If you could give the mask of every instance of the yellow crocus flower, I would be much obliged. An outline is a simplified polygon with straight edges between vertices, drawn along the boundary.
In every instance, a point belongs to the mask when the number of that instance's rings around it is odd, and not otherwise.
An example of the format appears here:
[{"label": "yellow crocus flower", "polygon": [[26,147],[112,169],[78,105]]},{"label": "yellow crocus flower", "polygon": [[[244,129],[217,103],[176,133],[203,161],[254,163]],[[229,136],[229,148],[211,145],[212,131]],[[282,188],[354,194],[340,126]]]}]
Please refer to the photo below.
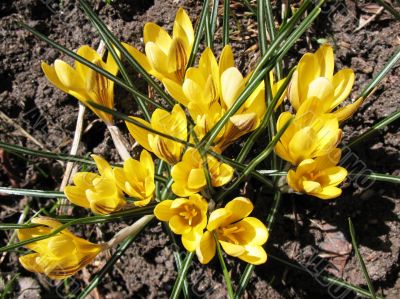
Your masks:
[{"label": "yellow crocus flower", "polygon": [[[199,152],[193,148],[189,148],[184,154],[181,162],[175,164],[171,170],[171,175],[174,181],[172,186],[172,190],[176,195],[184,197],[188,196],[201,191],[207,184],[203,166],[203,160]],[[228,183],[232,178],[234,170],[231,166],[220,162],[215,158],[210,155],[207,155],[207,164],[211,179],[212,186],[216,187],[220,187]]]},{"label": "yellow crocus flower", "polygon": [[[52,237],[25,245],[26,247],[35,252],[19,257],[20,262],[25,269],[32,272],[42,273],[53,279],[63,279],[73,275],[92,261],[101,251],[105,249],[105,245],[97,245],[78,237],[71,233],[68,229],[64,229],[59,233]],[[17,232],[19,240],[23,241],[48,234],[61,226],[61,223],[53,219],[45,217],[33,218],[31,223],[41,225],[33,228],[19,229]]]},{"label": "yellow crocus flower", "polygon": [[[126,121],[126,124],[130,133],[137,142],[143,147],[149,151],[153,152],[156,156],[170,164],[174,164],[180,161],[181,154],[184,147],[182,143],[177,142],[148,131],[133,124]],[[182,140],[187,140],[187,121],[185,113],[181,107],[177,104],[173,108],[172,112],[168,112],[162,109],[156,109],[152,114],[150,123],[142,119],[135,117],[130,117],[133,119],[148,127],[157,131]]]},{"label": "yellow crocus flower", "polygon": [[95,161],[100,174],[89,172],[77,172],[73,178],[74,186],[67,186],[64,190],[64,192],[69,201],[79,206],[86,208],[90,208],[95,214],[109,214],[120,210],[126,203],[122,191],[118,186],[114,177],[112,168],[108,162],[99,156],[93,154],[92,157]]},{"label": "yellow crocus flower", "polygon": [[[243,90],[248,78],[244,78],[238,69],[234,65],[234,60],[231,47],[227,44],[222,51],[218,63],[211,49],[206,48],[201,55],[198,67],[192,67],[187,70],[183,83],[179,84],[167,78],[163,79],[163,83],[169,93],[179,102],[187,107],[191,116],[197,124],[194,129],[199,139],[201,139],[236,101],[239,95]],[[264,94],[264,85],[262,82],[249,97],[235,115],[231,117],[224,129],[220,132],[215,141],[217,150],[224,149],[240,137],[256,129],[265,113],[266,109]],[[273,90],[276,94],[277,89],[283,82],[282,80],[279,85],[273,84]]]},{"label": "yellow crocus flower", "polygon": [[242,197],[237,197],[231,201],[223,208],[217,209],[212,212],[208,221],[207,229],[196,249],[196,253],[201,263],[206,264],[214,257],[216,250],[216,238],[225,252],[229,255],[236,257],[252,264],[258,265],[266,262],[268,256],[262,246],[268,240],[268,231],[264,224],[256,218],[247,216],[253,211],[253,205],[249,199]]},{"label": "yellow crocus flower", "polygon": [[279,117],[277,123],[277,131],[281,130],[288,121],[292,119],[292,122],[283,134],[275,147],[276,154],[293,165],[298,165],[302,160],[311,159],[328,154],[335,149],[341,138],[342,131],[339,128],[339,124],[337,118],[332,114],[322,114],[314,113],[313,105],[318,99],[312,98],[301,105],[295,116],[288,112],[283,112]]},{"label": "yellow crocus flower", "polygon": [[301,104],[311,97],[317,96],[320,100],[318,112],[323,113],[327,113],[331,112],[337,117],[340,122],[350,117],[361,104],[364,99],[361,98],[349,105],[336,109],[350,94],[354,81],[354,72],[350,69],[342,69],[334,75],[334,54],[331,45],[323,45],[314,53],[305,53],[298,63],[297,69],[294,73],[288,89],[288,97],[293,107],[298,110]]},{"label": "yellow crocus flower", "polygon": [[187,14],[183,8],[179,8],[174,23],[172,37],[161,27],[154,23],[146,23],[144,27],[144,33],[145,55],[128,44],[124,44],[124,46],[143,68],[149,73],[161,81],[166,78],[180,84],[184,77],[188,61],[192,50],[194,39],[194,32],[192,24]]},{"label": "yellow crocus flower", "polygon": [[[57,59],[54,63],[53,67],[42,61],[41,67],[49,81],[58,88],[76,98],[91,109],[94,113],[108,125],[113,123],[112,115],[106,113],[98,110],[87,104],[89,100],[105,107],[112,109],[114,105],[114,82],[99,74],[95,71],[75,60],[75,69],[64,61]],[[118,67],[110,52],[105,63],[100,56],[95,50],[85,44],[78,49],[77,54],[93,63],[114,75],[118,74]]]},{"label": "yellow crocus flower", "polygon": [[116,167],[112,170],[118,187],[130,196],[136,199],[134,203],[135,206],[144,206],[148,204],[153,197],[155,189],[154,176],[154,163],[150,154],[146,150],[142,150],[140,157],[140,161],[130,158],[124,161],[123,168]]},{"label": "yellow crocus flower", "polygon": [[330,199],[335,198],[341,195],[342,191],[341,189],[337,187],[347,176],[347,171],[344,167],[337,166],[341,156],[341,149],[335,149],[330,154],[318,157],[315,159],[308,159],[304,160],[297,166],[296,170],[289,170],[287,177],[288,185],[295,191],[311,195],[323,199]]},{"label": "yellow crocus flower", "polygon": [[167,221],[172,231],[176,234],[182,235],[182,242],[185,248],[189,251],[194,251],[199,243],[203,233],[203,231],[207,224],[207,215],[208,203],[203,197],[198,194],[194,194],[187,198],[177,198],[174,200],[165,200],[160,202],[154,209],[154,214],[160,221]]}]

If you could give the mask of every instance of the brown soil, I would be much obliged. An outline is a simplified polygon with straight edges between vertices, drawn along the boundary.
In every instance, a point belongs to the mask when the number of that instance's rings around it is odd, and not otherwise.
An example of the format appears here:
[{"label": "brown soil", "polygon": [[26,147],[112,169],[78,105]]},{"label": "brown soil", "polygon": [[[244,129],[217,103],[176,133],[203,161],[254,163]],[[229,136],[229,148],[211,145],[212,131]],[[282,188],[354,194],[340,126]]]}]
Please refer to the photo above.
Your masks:
[{"label": "brown soil", "polygon": [[[389,298],[397,298],[400,293],[400,222],[400,192],[396,185],[376,182],[370,187],[354,179],[347,181],[343,197],[334,201],[321,201],[314,198],[294,196],[285,196],[267,247],[267,252],[303,267],[308,273],[288,268],[272,259],[264,265],[257,267],[245,294],[246,298],[327,298],[331,297],[354,298],[355,294],[337,290],[320,280],[319,272],[322,271],[366,288],[360,266],[352,250],[347,218],[352,217],[361,252],[376,290]],[[7,0],[0,3],[1,44],[0,61],[0,109],[41,143],[45,149],[60,152],[68,152],[71,144],[78,108],[76,100],[51,87],[40,70],[40,61],[52,62],[61,55],[16,25],[14,21],[21,20],[72,50],[85,43],[97,48],[99,38],[74,1]],[[350,67],[356,72],[355,97],[366,83],[380,70],[399,46],[400,25],[385,11],[364,28],[355,32],[361,18],[369,17],[376,9],[369,1],[330,1],[312,29],[308,32],[309,42],[304,39],[300,40],[290,54],[289,66],[306,51],[318,48],[317,39],[324,38],[336,47],[337,68]],[[170,293],[176,274],[171,241],[160,224],[153,223],[143,232],[97,288],[100,298],[164,298]],[[112,6],[92,0],[98,14],[121,40],[141,47],[142,29],[145,22],[152,21],[171,28],[177,7],[184,6],[190,13],[192,20],[197,20],[201,2],[196,1],[152,0],[117,0]],[[0,172],[0,185],[51,190],[59,186],[64,169],[58,162],[30,157],[21,158],[10,154],[0,153],[2,161]],[[400,175],[399,133],[397,121],[356,148],[347,162],[350,168],[360,171],[360,165],[371,171]],[[83,271],[72,280],[68,291],[62,285],[26,271],[17,262],[18,253],[7,254],[1,264],[1,279],[6,282],[19,272],[11,297],[26,298],[41,297],[46,298],[73,297],[76,289],[83,287],[90,275]],[[377,122],[400,108],[400,70],[397,65],[389,74],[373,95],[367,99],[355,116],[344,125],[345,142],[363,132]],[[203,267],[195,260],[188,276],[193,297],[221,298],[227,296],[218,262],[214,261]],[[257,43],[254,20],[242,16],[243,8],[236,3],[231,25],[235,30],[234,49],[241,51],[236,61],[243,70],[256,61],[258,54],[253,50],[243,52]],[[109,159],[118,158],[103,124],[88,111],[85,120],[86,130],[78,154],[97,153]],[[33,212],[52,205],[52,201],[1,195],[0,221],[5,222],[16,222],[24,206],[28,204]],[[1,120],[0,125],[1,141],[40,149],[11,124]],[[120,225],[91,226],[91,230],[77,229],[77,233],[94,241],[109,237]],[[272,200],[268,193],[252,194],[260,217],[265,216]],[[119,90],[118,107],[122,112],[134,114],[137,109],[129,95]],[[233,259],[226,258],[236,286],[240,274],[244,271],[245,264]],[[104,256],[98,263],[88,267],[88,272],[95,273],[104,262]],[[0,231],[0,245],[4,245],[12,234]]]}]

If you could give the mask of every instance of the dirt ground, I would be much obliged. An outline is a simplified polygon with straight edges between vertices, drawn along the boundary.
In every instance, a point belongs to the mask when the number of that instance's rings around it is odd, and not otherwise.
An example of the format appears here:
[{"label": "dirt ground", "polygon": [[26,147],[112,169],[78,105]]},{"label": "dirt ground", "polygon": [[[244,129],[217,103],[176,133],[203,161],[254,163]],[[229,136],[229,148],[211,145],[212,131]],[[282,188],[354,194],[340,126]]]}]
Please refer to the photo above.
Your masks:
[{"label": "dirt ground", "polygon": [[[360,266],[352,250],[347,218],[352,217],[361,251],[377,293],[390,298],[398,298],[400,291],[400,221],[400,191],[397,185],[379,183],[367,184],[359,179],[348,179],[342,196],[336,201],[322,201],[314,198],[285,195],[273,232],[267,244],[267,252],[277,257],[288,260],[306,270],[302,272],[285,266],[271,258],[265,265],[257,267],[243,298],[355,298],[355,294],[336,289],[319,278],[322,272],[366,288]],[[52,63],[60,54],[16,25],[20,19],[70,49],[75,49],[85,43],[97,48],[100,39],[74,1],[4,0],[0,4],[0,111],[9,117],[8,122],[2,115],[0,123],[0,141],[35,148],[67,153],[70,149],[78,110],[77,101],[54,88],[47,82],[40,68],[41,60]],[[350,67],[356,72],[356,81],[352,97],[356,97],[373,76],[378,73],[400,44],[400,26],[388,12],[381,12],[363,28],[358,28],[365,20],[377,13],[380,7],[370,1],[328,1],[315,24],[288,55],[287,65],[291,65],[306,51],[316,49],[323,39],[335,47],[337,68]],[[171,291],[176,274],[171,242],[160,224],[153,223],[136,240],[99,286],[96,295],[101,298],[166,298]],[[142,29],[145,22],[152,21],[171,29],[177,7],[184,6],[194,21],[198,18],[201,1],[157,0],[117,0],[111,7],[97,0],[92,2],[96,11],[114,33],[123,41],[142,47]],[[0,257],[1,276],[0,287],[18,273],[10,298],[73,298],[75,291],[85,286],[93,273],[105,263],[106,255],[70,281],[70,290],[61,284],[24,270],[17,261],[18,251]],[[51,190],[59,187],[63,173],[63,167],[60,163],[45,159],[18,156],[0,152],[0,186]],[[399,120],[358,146],[347,155],[346,165],[353,170],[400,175],[400,149]],[[344,143],[365,131],[378,121],[400,109],[400,69],[397,64],[376,91],[344,126]],[[244,72],[259,58],[254,17],[244,16],[240,1],[231,1],[233,12],[231,20],[232,39],[238,64]],[[218,262],[214,261],[203,267],[196,261],[189,271],[188,278],[193,297],[222,298],[227,296]],[[85,117],[85,130],[78,155],[94,152],[112,160],[117,158],[111,139],[103,124],[89,111]],[[0,222],[17,222],[21,211],[27,204],[34,212],[55,202],[49,200],[0,195]],[[126,225],[118,224],[76,228],[77,233],[93,241],[110,238],[112,232]],[[135,114],[136,108],[128,94],[118,89],[117,106],[124,113]],[[259,215],[265,215],[272,201],[270,195],[263,193],[252,194]],[[235,286],[246,264],[227,257]],[[7,243],[11,233],[0,231],[0,246]],[[26,137],[17,126],[21,127],[31,135],[35,142]]]}]

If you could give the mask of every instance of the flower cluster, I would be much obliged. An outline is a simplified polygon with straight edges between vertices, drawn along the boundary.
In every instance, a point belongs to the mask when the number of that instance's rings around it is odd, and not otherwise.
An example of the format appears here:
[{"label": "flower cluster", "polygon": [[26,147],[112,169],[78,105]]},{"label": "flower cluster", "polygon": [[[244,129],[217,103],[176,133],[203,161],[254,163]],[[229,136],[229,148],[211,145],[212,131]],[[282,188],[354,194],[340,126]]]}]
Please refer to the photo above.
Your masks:
[{"label": "flower cluster", "polygon": [[342,190],[337,187],[347,176],[347,170],[337,165],[341,156],[341,150],[337,147],[341,139],[342,130],[339,128],[340,122],[351,116],[362,102],[362,98],[349,105],[336,109],[349,95],[354,82],[354,72],[350,69],[344,69],[334,74],[334,56],[332,47],[323,44],[314,54],[310,53],[303,55],[291,80],[287,94],[289,100],[296,112],[295,116],[289,112],[283,112],[279,117],[277,123],[278,132],[288,121],[292,121],[280,139],[275,148],[276,154],[297,168],[288,171],[287,182],[294,191],[309,194],[322,199],[329,199],[337,197],[341,194]]},{"label": "flower cluster", "polygon": [[[73,176],[73,184],[65,188],[64,192],[69,201],[78,206],[89,209],[96,214],[109,215],[129,206],[138,207],[146,206],[153,200],[159,202],[154,209],[155,218],[167,222],[172,232],[181,236],[183,246],[190,252],[196,252],[199,261],[204,264],[211,260],[220,246],[229,255],[255,265],[266,263],[267,255],[263,247],[268,238],[268,229],[259,219],[249,216],[255,207],[249,198],[237,197],[226,203],[213,201],[214,190],[229,183],[234,175],[234,168],[217,157],[231,145],[245,135],[257,129],[263,121],[267,110],[266,92],[275,97],[286,80],[275,81],[271,71],[268,89],[263,82],[258,84],[217,134],[211,149],[213,153],[199,145],[206,135],[243,94],[251,74],[245,76],[236,68],[232,49],[228,44],[223,48],[218,60],[209,47],[201,53],[197,67],[188,65],[194,44],[193,24],[184,10],[179,8],[174,24],[172,38],[164,29],[153,23],[146,24],[144,28],[145,54],[128,44],[122,45],[146,72],[158,79],[176,103],[170,111],[159,108],[154,110],[149,121],[133,116],[125,124],[132,138],[144,148],[138,161],[130,157],[127,148],[123,166],[113,166],[100,156],[92,155],[99,172],[79,172]],[[288,86],[277,101],[275,111],[287,97],[296,113],[282,112],[277,121],[277,132],[289,124],[275,147],[275,154],[292,165],[287,174],[287,183],[294,191],[326,199],[338,197],[342,191],[338,186],[347,177],[347,170],[338,166],[342,153],[338,147],[341,137],[340,123],[352,115],[361,103],[360,99],[351,104],[339,107],[349,95],[354,81],[354,72],[347,68],[334,74],[334,61],[333,48],[324,44],[315,54],[307,53],[301,58]],[[46,274],[54,278],[63,278],[73,274],[94,259],[107,246],[94,244],[75,236],[66,229],[51,233],[62,225],[54,219],[36,218],[31,222],[40,226],[18,230],[19,240],[51,234],[49,238],[30,243],[27,247],[35,252],[21,257],[21,263],[28,270]],[[57,59],[53,67],[43,62],[42,67],[46,76],[55,86],[86,104],[91,101],[112,109],[114,104],[113,82],[79,62],[75,62],[75,68]],[[173,195],[167,198],[156,198],[155,166],[151,153],[166,163]],[[106,62],[91,47],[83,46],[76,53],[113,75],[118,74],[118,67],[112,56],[108,55]],[[109,127],[114,124],[110,114],[91,108]],[[119,139],[120,146],[124,143]]]}]

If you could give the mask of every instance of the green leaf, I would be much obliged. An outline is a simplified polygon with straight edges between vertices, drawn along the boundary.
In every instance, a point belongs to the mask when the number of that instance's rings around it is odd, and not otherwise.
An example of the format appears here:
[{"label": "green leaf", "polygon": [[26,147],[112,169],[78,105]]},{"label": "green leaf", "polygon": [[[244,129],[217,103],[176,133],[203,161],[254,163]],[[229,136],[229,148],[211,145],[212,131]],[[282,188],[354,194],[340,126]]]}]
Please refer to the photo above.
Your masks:
[{"label": "green leaf", "polygon": [[228,45],[229,43],[229,27],[230,9],[230,0],[224,0],[223,20],[223,31],[222,42],[223,46]]},{"label": "green leaf", "polygon": [[366,281],[372,298],[376,299],[376,296],[375,291],[370,278],[365,264],[361,255],[359,251],[354,228],[353,224],[350,218],[348,218],[350,234],[352,240],[353,248],[361,266],[364,277]]},{"label": "green leaf", "polygon": [[230,275],[225,263],[222,251],[221,246],[214,233],[214,238],[215,240],[218,258],[222,269],[226,287],[227,289],[228,296],[230,299],[234,299],[234,293],[231,280]]},{"label": "green leaf", "polygon": [[169,298],[172,299],[178,299],[186,277],[187,277],[187,273],[191,264],[193,258],[195,254],[194,252],[187,252],[187,253],[186,257],[178,274],[178,276],[176,280],[171,294]]},{"label": "green leaf", "polygon": [[390,13],[396,18],[394,19],[400,20],[400,13],[390,5],[383,0],[375,0],[381,5]]},{"label": "green leaf", "polygon": [[0,193],[3,193],[13,195],[30,196],[34,197],[49,198],[66,198],[64,192],[54,191],[35,190],[31,189],[24,189],[8,187],[0,187]]}]

